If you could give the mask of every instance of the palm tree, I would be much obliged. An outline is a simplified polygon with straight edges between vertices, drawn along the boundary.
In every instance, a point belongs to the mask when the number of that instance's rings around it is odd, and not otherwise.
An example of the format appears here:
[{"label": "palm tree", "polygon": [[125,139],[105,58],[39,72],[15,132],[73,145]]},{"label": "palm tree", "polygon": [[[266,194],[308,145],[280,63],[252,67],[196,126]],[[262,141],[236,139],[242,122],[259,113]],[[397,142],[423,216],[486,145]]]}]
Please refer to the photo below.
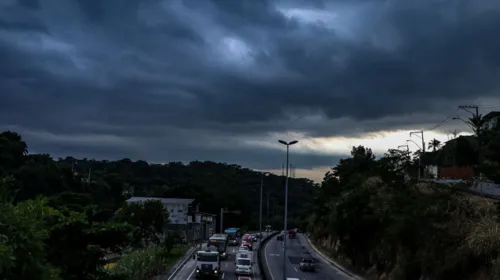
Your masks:
[{"label": "palm tree", "polygon": [[482,129],[484,128],[485,124],[485,120],[482,115],[483,114],[474,114],[472,117],[468,118],[468,120],[466,122],[473,131],[475,135],[479,137],[482,133]]},{"label": "palm tree", "polygon": [[433,150],[434,153],[439,147],[440,149],[441,144],[442,143],[438,140],[434,138],[434,139],[431,140],[428,144],[428,148]]}]

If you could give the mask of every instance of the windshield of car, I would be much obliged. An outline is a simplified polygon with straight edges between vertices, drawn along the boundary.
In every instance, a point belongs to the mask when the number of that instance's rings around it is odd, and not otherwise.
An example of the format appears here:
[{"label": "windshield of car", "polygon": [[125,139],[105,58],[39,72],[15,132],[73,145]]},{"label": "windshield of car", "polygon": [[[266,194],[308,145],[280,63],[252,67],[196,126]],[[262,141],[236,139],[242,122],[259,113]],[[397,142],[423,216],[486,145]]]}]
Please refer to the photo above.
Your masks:
[{"label": "windshield of car", "polygon": [[250,265],[251,263],[249,259],[238,259],[237,261],[237,265],[251,266]]},{"label": "windshield of car", "polygon": [[238,257],[243,258],[248,258],[248,254],[245,254],[243,253],[238,255],[240,256]]},{"label": "windshield of car", "polygon": [[248,251],[248,248],[244,246],[242,246],[238,249],[241,251]]}]

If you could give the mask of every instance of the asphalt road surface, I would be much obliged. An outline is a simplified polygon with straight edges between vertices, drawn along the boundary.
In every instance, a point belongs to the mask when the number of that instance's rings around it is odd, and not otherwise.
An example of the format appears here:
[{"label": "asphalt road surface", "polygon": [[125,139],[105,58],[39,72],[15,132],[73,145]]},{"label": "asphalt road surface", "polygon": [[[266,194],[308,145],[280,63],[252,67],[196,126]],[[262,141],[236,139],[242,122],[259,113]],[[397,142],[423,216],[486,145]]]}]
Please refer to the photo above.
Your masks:
[{"label": "asphalt road surface", "polygon": [[[352,280],[353,278],[343,272],[339,269],[324,260],[315,252],[302,234],[297,234],[297,239],[287,239],[287,271],[286,276],[289,278],[297,278],[301,280],[323,280],[327,279],[344,280]],[[276,237],[273,237],[265,246],[265,252],[263,261],[266,270],[269,270],[269,280],[279,280],[283,279],[283,241],[276,241]],[[316,263],[316,272],[304,272],[299,269],[299,263],[302,257],[312,258]]]},{"label": "asphalt road surface", "polygon": [[[235,274],[236,267],[235,264],[235,257],[239,246],[228,246],[226,253],[228,259],[221,261],[222,276],[221,279],[226,280],[237,280],[238,278]],[[196,279],[195,274],[195,270],[196,264],[195,260],[191,259],[185,264],[173,278],[177,280],[185,280]],[[257,249],[261,242],[255,242],[255,248],[252,255],[254,264],[253,267],[253,274],[251,277],[252,280],[261,279],[257,261]],[[263,239],[267,236],[265,232],[263,232]]]}]

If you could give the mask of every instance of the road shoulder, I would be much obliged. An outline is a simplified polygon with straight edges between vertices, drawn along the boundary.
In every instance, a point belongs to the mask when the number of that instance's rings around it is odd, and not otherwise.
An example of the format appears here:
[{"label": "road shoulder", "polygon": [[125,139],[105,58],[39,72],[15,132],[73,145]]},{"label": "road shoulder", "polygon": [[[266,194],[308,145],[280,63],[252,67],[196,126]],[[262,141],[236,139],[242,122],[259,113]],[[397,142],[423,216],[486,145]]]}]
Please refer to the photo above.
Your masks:
[{"label": "road shoulder", "polygon": [[317,253],[319,257],[320,257],[328,264],[334,268],[339,270],[343,272],[345,274],[353,279],[358,280],[364,280],[364,278],[360,276],[353,273],[328,256],[315,246],[308,236],[307,234],[302,234],[302,235],[309,245],[309,246],[313,251]]}]

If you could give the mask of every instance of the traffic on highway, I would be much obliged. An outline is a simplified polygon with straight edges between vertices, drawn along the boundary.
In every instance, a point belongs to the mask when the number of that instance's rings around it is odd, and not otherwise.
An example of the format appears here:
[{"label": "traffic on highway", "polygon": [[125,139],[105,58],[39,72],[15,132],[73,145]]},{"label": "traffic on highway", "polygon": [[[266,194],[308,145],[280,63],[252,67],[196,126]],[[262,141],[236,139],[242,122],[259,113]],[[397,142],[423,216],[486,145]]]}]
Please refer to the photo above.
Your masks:
[{"label": "traffic on highway", "polygon": [[284,250],[283,243],[285,237],[287,240],[287,256],[286,275],[287,279],[314,280],[328,279],[343,280],[352,280],[353,278],[335,266],[334,266],[317,254],[306,239],[307,238],[296,230],[291,230],[285,235],[283,231],[274,238],[273,238],[266,243],[264,249],[263,261],[266,275],[269,280],[283,280],[283,254]]},{"label": "traffic on highway", "polygon": [[221,234],[214,234],[206,242],[202,243],[193,255],[192,259],[185,263],[172,279],[180,279],[184,280],[191,279],[249,280],[257,279],[261,279],[257,263],[257,255],[254,251],[258,248],[260,239],[267,237],[267,232],[260,236],[260,233],[250,233],[242,234],[239,228],[228,228]]}]

